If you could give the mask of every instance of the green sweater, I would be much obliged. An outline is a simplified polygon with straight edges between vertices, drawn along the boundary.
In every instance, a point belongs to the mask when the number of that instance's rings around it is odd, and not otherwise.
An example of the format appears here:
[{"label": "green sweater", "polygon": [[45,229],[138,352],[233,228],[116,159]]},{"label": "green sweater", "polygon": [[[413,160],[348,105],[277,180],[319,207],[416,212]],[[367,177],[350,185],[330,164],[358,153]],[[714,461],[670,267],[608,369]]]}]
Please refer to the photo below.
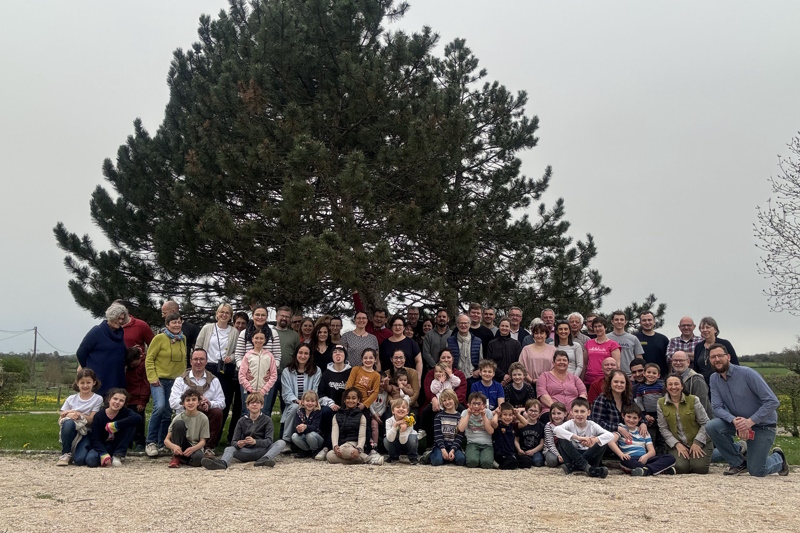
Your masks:
[{"label": "green sweater", "polygon": [[183,341],[172,343],[165,333],[160,333],[154,337],[148,348],[145,360],[145,366],[148,382],[153,383],[160,378],[167,379],[174,379],[180,376],[186,368],[186,343],[185,338]]}]

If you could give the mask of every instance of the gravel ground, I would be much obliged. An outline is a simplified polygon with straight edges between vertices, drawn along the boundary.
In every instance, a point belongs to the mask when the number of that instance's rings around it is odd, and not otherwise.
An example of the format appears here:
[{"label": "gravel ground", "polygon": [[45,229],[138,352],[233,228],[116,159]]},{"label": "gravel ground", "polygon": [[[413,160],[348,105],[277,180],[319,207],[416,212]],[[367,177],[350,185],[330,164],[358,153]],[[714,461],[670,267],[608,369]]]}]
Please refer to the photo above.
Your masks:
[{"label": "gravel ground", "polygon": [[619,522],[623,516],[629,527],[649,531],[800,531],[797,505],[800,500],[800,473],[766,478],[722,477],[722,467],[714,467],[708,476],[693,475],[632,478],[614,470],[605,481],[578,475],[566,476],[560,471],[543,468],[510,472],[469,470],[465,468],[399,465],[371,466],[344,466],[281,457],[275,469],[255,468],[250,464],[234,464],[226,471],[208,471],[184,466],[176,470],[167,468],[168,459],[129,458],[121,468],[54,467],[56,456],[0,456],[0,531],[245,531],[404,531],[465,531],[482,528],[498,531],[594,531],[620,529]]}]

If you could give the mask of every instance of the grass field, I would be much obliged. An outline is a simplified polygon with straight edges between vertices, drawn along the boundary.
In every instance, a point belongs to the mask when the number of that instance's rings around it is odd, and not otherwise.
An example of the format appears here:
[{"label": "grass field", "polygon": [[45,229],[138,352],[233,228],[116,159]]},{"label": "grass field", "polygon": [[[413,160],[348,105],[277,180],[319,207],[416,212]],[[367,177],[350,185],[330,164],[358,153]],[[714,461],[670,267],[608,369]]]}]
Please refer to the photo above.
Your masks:
[{"label": "grass field", "polygon": [[763,377],[778,376],[782,376],[788,374],[790,371],[785,367],[776,363],[743,362],[743,366],[747,366],[759,372]]}]

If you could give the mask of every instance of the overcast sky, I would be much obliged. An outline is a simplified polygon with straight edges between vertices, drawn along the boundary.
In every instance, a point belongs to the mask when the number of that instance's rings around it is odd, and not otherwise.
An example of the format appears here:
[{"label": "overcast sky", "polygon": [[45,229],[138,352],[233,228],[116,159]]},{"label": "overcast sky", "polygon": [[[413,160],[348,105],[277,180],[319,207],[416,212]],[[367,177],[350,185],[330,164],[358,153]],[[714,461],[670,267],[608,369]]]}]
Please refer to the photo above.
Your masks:
[{"label": "overcast sky", "polygon": [[[594,264],[612,291],[602,306],[608,312],[652,293],[668,305],[664,334],[675,337],[680,316],[712,316],[740,354],[777,350],[795,343],[798,319],[786,313],[772,313],[762,292],[769,284],[757,274],[758,252],[753,234],[757,206],[771,196],[767,178],[777,174],[777,156],[800,127],[800,41],[797,37],[799,2],[572,2],[456,0],[415,1],[405,19],[388,28],[416,31],[427,24],[442,36],[438,54],[450,40],[462,36],[489,73],[487,78],[529,93],[528,114],[540,117],[539,146],[523,154],[523,173],[538,178],[549,163],[555,172],[544,201],[549,204],[563,196],[572,237],[593,233],[599,252]],[[137,116],[153,134],[161,123],[168,96],[166,77],[173,51],[195,43],[199,14],[217,15],[227,2],[203,0],[146,1],[20,2],[6,3],[0,22],[0,171],[4,193],[0,221],[4,258],[0,284],[0,352],[31,350],[32,333],[9,339],[14,332],[38,326],[45,339],[63,353],[73,353],[95,319],[75,304],[67,288],[69,277],[52,233],[55,223],[62,220],[70,231],[93,236],[101,249],[108,246],[91,222],[88,205],[92,190],[102,182],[101,165],[126,139]]]}]

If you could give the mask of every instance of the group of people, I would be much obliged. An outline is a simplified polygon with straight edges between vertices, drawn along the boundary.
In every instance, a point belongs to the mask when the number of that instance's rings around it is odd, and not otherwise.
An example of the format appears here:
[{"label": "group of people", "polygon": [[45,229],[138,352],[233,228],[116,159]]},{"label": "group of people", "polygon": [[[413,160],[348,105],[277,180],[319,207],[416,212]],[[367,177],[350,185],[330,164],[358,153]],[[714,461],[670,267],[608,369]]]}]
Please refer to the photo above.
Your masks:
[{"label": "group of people", "polygon": [[[268,325],[268,308],[256,304],[248,315],[221,303],[212,322],[200,328],[182,319],[176,302],[168,301],[161,307],[166,326],[157,335],[142,321],[131,316],[121,301],[112,303],[103,322],[88,332],[77,353],[81,365],[75,384],[76,393],[66,400],[60,416],[62,452],[57,465],[118,466],[131,446],[153,457],[169,453],[171,468],[185,464],[223,470],[236,461],[274,466],[279,455],[294,448],[296,457],[339,463],[383,464],[405,458],[410,463],[508,469],[545,466],[602,478],[608,474],[603,458],[618,458],[620,469],[636,476],[708,472],[712,460],[728,462],[725,474],[786,475],[790,471],[783,452],[775,443],[778,400],[757,372],[739,365],[732,343],[720,338],[717,322],[709,316],[700,320],[700,337],[690,316],[679,320],[680,335],[671,339],[654,331],[655,317],[650,311],[641,314],[637,333],[627,333],[628,319],[622,311],[612,313],[610,326],[600,315],[571,313],[562,321],[548,308],[524,330],[521,309],[513,306],[495,325],[496,311],[474,303],[451,324],[448,312],[442,308],[428,320],[415,307],[389,318],[386,309],[374,309],[370,317],[356,291],[354,330],[342,333],[342,318],[327,316],[314,320],[294,314],[287,306],[275,309],[275,326]],[[215,452],[230,413],[227,445],[220,457]],[[277,398],[281,415],[277,439],[271,415]],[[145,434],[144,410],[152,397],[153,411]]]}]

